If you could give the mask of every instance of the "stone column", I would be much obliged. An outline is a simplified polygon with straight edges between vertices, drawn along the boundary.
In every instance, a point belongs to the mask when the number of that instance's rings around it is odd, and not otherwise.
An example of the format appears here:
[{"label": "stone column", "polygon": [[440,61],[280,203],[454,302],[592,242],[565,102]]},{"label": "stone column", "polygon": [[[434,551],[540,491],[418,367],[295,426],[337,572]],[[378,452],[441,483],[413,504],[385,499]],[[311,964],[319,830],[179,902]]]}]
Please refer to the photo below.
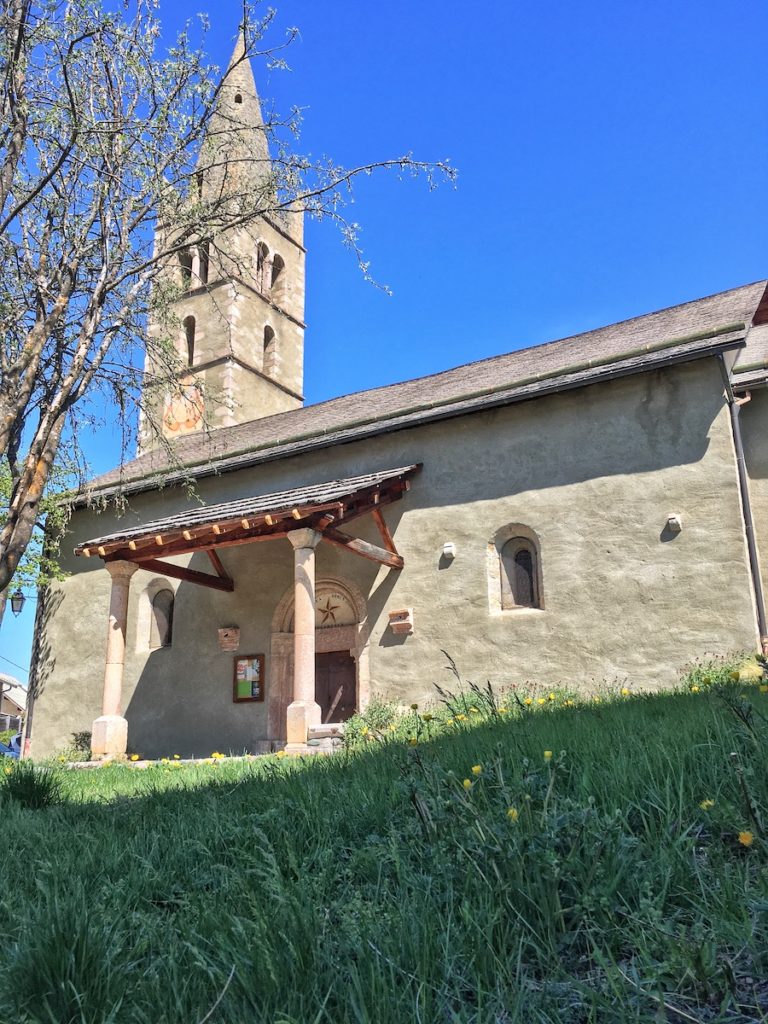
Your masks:
[{"label": "stone column", "polygon": [[311,529],[299,529],[288,533],[288,538],[294,548],[294,642],[293,699],[287,710],[287,751],[297,751],[306,749],[309,727],[321,724],[321,710],[315,699],[315,548],[322,538],[320,533]]},{"label": "stone column", "polygon": [[130,581],[139,566],[125,561],[106,562],[106,568],[112,579],[104,681],[102,703],[102,715],[93,721],[91,747],[93,757],[100,758],[126,753],[127,745],[127,722],[122,715],[122,688],[125,653],[125,645]]}]

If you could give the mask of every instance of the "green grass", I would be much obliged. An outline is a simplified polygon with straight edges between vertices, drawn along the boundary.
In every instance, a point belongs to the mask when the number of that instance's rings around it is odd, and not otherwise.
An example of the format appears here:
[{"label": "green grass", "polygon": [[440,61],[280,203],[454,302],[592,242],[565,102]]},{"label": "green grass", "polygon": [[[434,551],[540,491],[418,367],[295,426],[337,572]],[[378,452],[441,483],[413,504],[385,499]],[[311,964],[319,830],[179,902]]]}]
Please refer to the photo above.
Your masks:
[{"label": "green grass", "polygon": [[[302,762],[274,757],[177,769],[167,765],[140,770],[125,766],[62,772],[63,801],[42,810],[27,809],[0,787],[4,842],[0,1021],[54,1024],[250,1022],[289,1024],[387,1022],[484,1022],[768,1021],[768,798],[768,693],[702,670],[698,693],[617,697],[570,708],[563,697],[531,709],[508,697],[504,713],[470,693],[462,706],[426,721],[415,710],[396,722],[355,723],[356,747],[339,755]],[[750,847],[739,843],[740,831],[754,836]]]}]

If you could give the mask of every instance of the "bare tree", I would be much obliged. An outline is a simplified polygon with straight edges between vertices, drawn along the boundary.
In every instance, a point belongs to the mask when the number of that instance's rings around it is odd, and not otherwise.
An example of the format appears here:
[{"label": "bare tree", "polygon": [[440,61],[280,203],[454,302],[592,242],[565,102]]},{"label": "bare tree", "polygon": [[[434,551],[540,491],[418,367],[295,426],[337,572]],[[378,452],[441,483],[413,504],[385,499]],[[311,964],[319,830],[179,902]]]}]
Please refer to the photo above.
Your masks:
[{"label": "bare tree", "polygon": [[[42,500],[62,441],[75,434],[77,417],[106,389],[126,418],[143,393],[136,351],[146,340],[146,319],[150,301],[170,309],[174,298],[163,285],[162,269],[189,244],[256,223],[261,216],[294,209],[336,219],[355,248],[354,229],[343,221],[344,198],[355,176],[383,167],[453,178],[449,165],[417,162],[409,155],[352,169],[295,155],[290,142],[297,116],[263,118],[263,145],[219,146],[208,132],[224,79],[203,57],[204,24],[189,24],[166,50],[161,50],[160,27],[148,0],[131,0],[110,10],[91,0],[4,0],[0,20],[0,328],[0,454],[7,464],[8,500],[0,515],[0,594],[7,591],[39,519]],[[246,8],[236,64],[256,57],[276,63],[293,32],[275,50],[263,46],[275,12]],[[232,163],[266,160],[270,161],[259,189],[231,187],[240,179]],[[179,369],[159,352],[152,362],[172,379]],[[201,171],[206,173],[208,187],[200,189]],[[173,234],[162,231],[163,224],[174,224]]]}]

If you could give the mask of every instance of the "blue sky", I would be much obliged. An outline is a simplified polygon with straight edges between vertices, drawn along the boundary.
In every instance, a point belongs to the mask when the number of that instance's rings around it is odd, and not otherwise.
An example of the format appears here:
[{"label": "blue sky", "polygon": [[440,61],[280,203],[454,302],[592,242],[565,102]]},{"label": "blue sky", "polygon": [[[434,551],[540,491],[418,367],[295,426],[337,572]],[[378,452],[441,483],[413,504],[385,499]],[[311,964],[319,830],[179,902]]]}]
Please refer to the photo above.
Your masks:
[{"label": "blue sky", "polygon": [[[423,374],[602,325],[768,276],[766,221],[768,79],[763,44],[768,32],[768,5],[758,0],[620,3],[513,0],[374,2],[367,0],[277,0],[276,43],[285,28],[296,25],[301,35],[288,51],[289,73],[255,68],[260,93],[283,110],[295,104],[305,109],[299,149],[353,165],[410,151],[424,159],[450,158],[460,171],[457,185],[430,193],[423,182],[388,175],[360,181],[350,214],[363,228],[361,239],[374,276],[393,290],[391,297],[367,284],[331,224],[307,224],[306,399],[310,402]],[[0,634],[0,669],[26,679],[34,606],[32,600],[17,621],[8,612]],[[237,3],[218,0],[208,43],[211,58],[226,64],[239,18]],[[112,466],[118,436],[84,439],[95,472]],[[189,14],[190,4],[162,0],[163,27],[173,32]]]}]

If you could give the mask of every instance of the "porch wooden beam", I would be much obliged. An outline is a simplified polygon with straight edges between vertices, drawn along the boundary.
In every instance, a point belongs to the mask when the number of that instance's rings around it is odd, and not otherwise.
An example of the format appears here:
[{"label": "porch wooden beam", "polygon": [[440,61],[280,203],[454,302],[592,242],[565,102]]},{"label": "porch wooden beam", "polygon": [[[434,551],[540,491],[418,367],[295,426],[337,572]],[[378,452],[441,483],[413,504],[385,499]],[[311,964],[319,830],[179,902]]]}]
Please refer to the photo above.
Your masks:
[{"label": "porch wooden beam", "polygon": [[353,537],[335,528],[328,528],[323,533],[323,538],[330,543],[343,548],[370,560],[380,563],[399,570],[404,567],[404,560],[400,555],[358,538]]},{"label": "porch wooden beam", "polygon": [[231,593],[234,589],[234,584],[231,578],[224,579],[220,577],[172,564],[159,559],[144,559],[140,561],[133,559],[140,568],[155,572],[188,582]]},{"label": "porch wooden beam", "polygon": [[379,506],[373,510],[372,515],[384,543],[385,548],[393,553],[397,554],[397,550],[395,546],[394,540],[391,534]]},{"label": "porch wooden beam", "polygon": [[222,579],[230,580],[231,578],[220,559],[217,553],[214,549],[208,549],[207,553],[217,575]]}]

